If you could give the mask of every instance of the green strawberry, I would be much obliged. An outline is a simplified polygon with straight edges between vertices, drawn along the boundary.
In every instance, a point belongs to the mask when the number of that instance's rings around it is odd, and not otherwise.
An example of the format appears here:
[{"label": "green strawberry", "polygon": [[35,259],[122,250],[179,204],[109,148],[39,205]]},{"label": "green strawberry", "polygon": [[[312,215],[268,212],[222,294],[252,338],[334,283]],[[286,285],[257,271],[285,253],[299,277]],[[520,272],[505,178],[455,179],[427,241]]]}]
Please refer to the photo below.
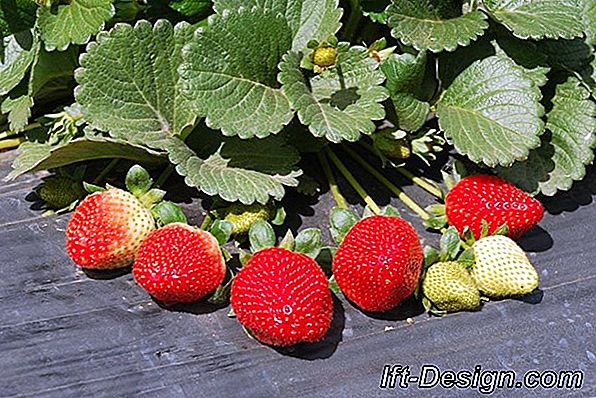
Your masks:
[{"label": "green strawberry", "polygon": [[433,264],[427,270],[422,283],[422,290],[425,297],[436,307],[440,310],[450,312],[477,310],[481,304],[479,291],[469,273],[463,264],[455,261],[447,261]]},{"label": "green strawberry", "polygon": [[261,220],[268,221],[275,215],[275,209],[271,204],[264,205],[257,203],[247,206],[239,204],[234,204],[223,210],[223,219],[232,223],[233,227],[232,232],[233,235],[242,235],[248,233],[251,227],[256,221]]},{"label": "green strawberry", "polygon": [[539,279],[538,273],[527,257],[524,251],[511,239],[505,236],[494,235],[483,238],[475,242],[473,246],[475,257],[475,263],[471,270],[471,275],[480,290],[490,298],[501,298],[528,294],[537,288]]},{"label": "green strawberry", "polygon": [[82,197],[84,192],[81,184],[67,177],[57,176],[46,179],[42,185],[37,189],[37,196],[46,203],[47,207],[54,210],[64,209]]},{"label": "green strawberry", "polygon": [[386,130],[381,132],[376,133],[372,136],[375,148],[379,150],[383,155],[390,159],[406,159],[410,157],[412,152],[410,142],[405,137],[405,133],[401,131],[394,132]]},{"label": "green strawberry", "polygon": [[317,48],[316,48],[313,54],[313,63],[317,66],[321,68],[327,68],[335,65],[337,56],[337,49],[332,46],[322,46]]}]

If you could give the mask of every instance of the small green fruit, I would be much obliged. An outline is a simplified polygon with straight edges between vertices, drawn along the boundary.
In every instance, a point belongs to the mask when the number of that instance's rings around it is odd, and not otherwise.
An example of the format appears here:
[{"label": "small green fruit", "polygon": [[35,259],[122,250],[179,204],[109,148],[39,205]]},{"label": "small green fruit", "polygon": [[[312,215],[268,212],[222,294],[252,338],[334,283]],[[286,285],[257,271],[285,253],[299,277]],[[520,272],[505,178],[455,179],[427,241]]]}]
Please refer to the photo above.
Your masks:
[{"label": "small green fruit", "polygon": [[317,66],[321,68],[327,68],[335,65],[337,57],[337,50],[335,47],[327,46],[323,46],[316,49],[313,54],[313,63]]},{"label": "small green fruit", "polygon": [[248,206],[237,204],[232,205],[224,210],[223,215],[223,219],[232,223],[233,227],[232,232],[233,235],[242,235],[247,233],[255,222],[261,220],[268,221],[275,215],[275,208],[269,204],[265,205],[256,203]]},{"label": "small green fruit", "polygon": [[450,261],[452,262],[441,262],[433,264],[426,272],[422,285],[422,289],[424,296],[430,300],[434,306],[443,311],[451,312],[466,311],[470,311],[478,309],[481,304],[479,291],[470,275],[464,265],[458,262]]},{"label": "small green fruit", "polygon": [[37,196],[46,203],[47,207],[53,210],[58,210],[63,209],[69,206],[74,202],[80,199],[83,195],[82,184],[67,177],[51,177],[45,181],[37,190]]},{"label": "small green fruit", "polygon": [[476,261],[471,271],[471,275],[481,291],[491,298],[502,298],[523,295],[530,293],[538,287],[539,279],[538,273],[527,257],[524,251],[511,239],[505,236],[489,236],[476,241],[473,246]]},{"label": "small green fruit", "polygon": [[397,139],[394,138],[393,133],[389,132],[381,132],[373,135],[374,145],[382,154],[391,159],[406,159],[410,157],[411,153],[411,146],[409,141],[405,138]]}]

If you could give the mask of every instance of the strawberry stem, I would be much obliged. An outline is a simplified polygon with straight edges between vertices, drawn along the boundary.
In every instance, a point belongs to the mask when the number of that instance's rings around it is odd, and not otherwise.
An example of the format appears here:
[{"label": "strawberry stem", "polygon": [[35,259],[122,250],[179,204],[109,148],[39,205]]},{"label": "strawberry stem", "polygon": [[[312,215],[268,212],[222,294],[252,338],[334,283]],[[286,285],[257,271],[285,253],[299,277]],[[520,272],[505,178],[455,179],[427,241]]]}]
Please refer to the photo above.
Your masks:
[{"label": "strawberry stem", "polygon": [[207,212],[203,221],[199,228],[203,230],[207,230],[210,226],[213,220],[213,218],[210,211],[207,211]]},{"label": "strawberry stem", "polygon": [[371,174],[393,193],[408,207],[417,214],[424,220],[430,219],[430,215],[402,190],[392,183],[352,149],[345,147],[344,150],[357,162],[366,170]]},{"label": "strawberry stem", "polygon": [[0,150],[8,149],[12,149],[18,147],[21,143],[25,141],[25,137],[18,137],[16,138],[0,140]]},{"label": "strawberry stem", "polygon": [[173,164],[169,164],[160,175],[154,184],[154,187],[159,188],[161,188],[169,178],[174,170],[174,166]]},{"label": "strawberry stem", "polygon": [[[397,167],[396,170],[406,178],[416,185],[423,189],[432,195],[439,199],[443,200],[445,196],[444,192],[440,188],[436,186],[431,182],[424,178],[416,176],[408,170],[402,167]],[[375,152],[374,148],[369,144],[364,142],[360,142],[361,146],[366,149],[370,152],[374,154]]]},{"label": "strawberry stem", "polygon": [[111,171],[115,168],[118,163],[120,159],[112,159],[110,162],[100,173],[93,181],[92,184],[95,185],[99,185]]},{"label": "strawberry stem", "polygon": [[381,210],[379,207],[365,190],[349,171],[341,161],[331,149],[327,147],[326,154],[350,184],[356,191],[361,197],[364,201],[375,214],[381,214]]},{"label": "strawberry stem", "polygon": [[362,8],[359,0],[350,0],[350,12],[348,20],[346,24],[345,35],[348,41],[352,41],[353,37],[360,22],[361,17],[362,13]]},{"label": "strawberry stem", "polygon": [[330,191],[338,207],[343,208],[348,208],[347,202],[341,193],[328,161],[324,154],[320,151],[318,154],[319,163],[320,162],[327,179],[329,185]]}]

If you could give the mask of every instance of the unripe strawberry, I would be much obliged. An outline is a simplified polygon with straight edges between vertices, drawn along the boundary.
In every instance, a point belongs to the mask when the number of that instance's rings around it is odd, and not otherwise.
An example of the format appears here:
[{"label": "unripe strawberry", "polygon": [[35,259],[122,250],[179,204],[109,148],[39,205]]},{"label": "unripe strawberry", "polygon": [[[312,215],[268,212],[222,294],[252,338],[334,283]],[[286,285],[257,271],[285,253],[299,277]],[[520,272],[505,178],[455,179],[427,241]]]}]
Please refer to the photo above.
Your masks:
[{"label": "unripe strawberry", "polygon": [[528,294],[538,287],[539,279],[538,273],[527,257],[524,251],[512,240],[504,236],[489,236],[475,242],[473,246],[475,262],[471,270],[471,275],[479,289],[488,296],[494,298],[501,298]]},{"label": "unripe strawberry", "polygon": [[439,262],[430,266],[426,272],[422,285],[422,290],[425,297],[436,307],[441,310],[451,312],[477,310],[481,304],[479,291],[469,273],[463,264],[453,261],[447,262]]},{"label": "unripe strawberry", "polygon": [[373,216],[359,221],[350,229],[339,246],[333,261],[332,268],[338,285],[346,297],[365,311],[385,311],[396,307],[400,302],[413,293],[418,284],[423,257],[423,253],[419,237],[411,224],[399,217]]},{"label": "unripe strawberry", "polygon": [[88,196],[77,206],[68,223],[66,230],[66,246],[68,254],[73,261],[81,267],[95,269],[114,269],[128,266],[133,260],[141,243],[149,233],[155,229],[155,223],[150,211],[132,194],[120,189],[114,188],[104,191],[95,193]]},{"label": "unripe strawberry", "polygon": [[238,204],[234,204],[224,210],[224,220],[231,222],[233,226],[232,235],[242,235],[248,233],[251,227],[256,221],[260,220],[269,221],[274,215],[274,208],[270,205],[264,205],[257,203],[247,206]]},{"label": "unripe strawberry", "polygon": [[42,185],[37,190],[37,195],[50,209],[57,210],[64,209],[83,196],[82,184],[67,177],[58,176],[46,179]]},{"label": "unripe strawberry", "polygon": [[329,331],[333,310],[333,303],[326,276],[318,264],[308,256],[281,248],[266,248],[254,254],[233,280],[231,294],[231,305],[240,323],[245,327],[259,340],[264,343],[277,346],[288,346],[303,342],[317,342]]},{"label": "unripe strawberry", "polygon": [[199,300],[216,289],[224,281],[226,270],[225,263],[218,242],[210,233],[183,223],[171,223],[151,233],[143,242],[139,250],[133,266],[133,275],[138,284],[154,297],[159,300],[166,302],[190,302]]},{"label": "unripe strawberry", "polygon": [[337,57],[337,49],[332,46],[322,46],[315,49],[313,55],[313,63],[317,66],[321,68],[326,68],[335,65]]}]

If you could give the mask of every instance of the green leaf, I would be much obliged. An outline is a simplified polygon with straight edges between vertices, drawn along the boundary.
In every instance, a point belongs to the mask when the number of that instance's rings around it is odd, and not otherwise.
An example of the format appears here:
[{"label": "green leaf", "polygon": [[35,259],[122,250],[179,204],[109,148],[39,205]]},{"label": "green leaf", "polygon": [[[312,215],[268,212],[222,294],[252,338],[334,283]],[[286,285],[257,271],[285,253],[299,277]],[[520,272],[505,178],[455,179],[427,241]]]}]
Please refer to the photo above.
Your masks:
[{"label": "green leaf", "polygon": [[170,201],[162,201],[156,205],[151,208],[152,214],[157,223],[160,227],[169,224],[178,222],[181,223],[187,223],[187,219],[186,216],[182,210],[179,205]]},{"label": "green leaf", "polygon": [[596,0],[583,0],[583,7],[584,5],[582,16],[583,16],[586,38],[586,42],[592,46],[596,46]]},{"label": "green leaf", "polygon": [[78,65],[78,49],[74,47],[70,47],[69,49],[63,52],[48,52],[41,47],[37,52],[31,68],[31,73],[29,81],[29,95],[34,96],[41,92],[43,88],[60,79],[65,78],[71,79],[74,75],[74,71]]},{"label": "green leaf", "polygon": [[460,250],[461,246],[461,242],[459,233],[456,228],[452,226],[445,231],[441,237],[440,242],[440,255],[442,261],[455,259]]},{"label": "green leaf", "polygon": [[547,81],[547,74],[550,70],[548,64],[546,55],[538,49],[537,45],[531,41],[518,39],[508,33],[507,35],[499,36],[494,44],[496,50],[496,54],[500,55],[504,54],[509,57],[517,64],[521,66],[526,70],[526,74],[533,80],[536,85],[540,87],[545,85]]},{"label": "green leaf", "polygon": [[281,248],[284,248],[288,250],[293,251],[295,250],[295,238],[291,230],[288,230],[280,242],[278,246]]},{"label": "green leaf", "polygon": [[295,251],[305,254],[309,256],[315,260],[321,251],[322,245],[321,229],[316,228],[309,228],[303,230],[296,236],[295,241]]},{"label": "green leaf", "polygon": [[26,31],[2,38],[2,44],[4,48],[4,52],[3,56],[0,60],[0,95],[5,95],[19,84],[29,69],[34,60],[36,54],[39,48],[39,43],[35,35],[30,31]]},{"label": "green leaf", "polygon": [[313,39],[321,42],[326,40],[337,32],[341,26],[340,21],[342,15],[342,11],[338,6],[338,0],[214,0],[214,9],[221,14],[225,10],[236,10],[242,7],[250,9],[256,6],[262,9],[269,9],[275,14],[280,14],[284,16],[287,23],[291,30],[293,39],[292,46],[292,50],[297,51],[301,51],[306,48],[308,42]]},{"label": "green leaf", "polygon": [[20,154],[13,163],[13,170],[7,178],[12,179],[27,172],[56,168],[83,161],[101,159],[121,158],[139,162],[156,162],[163,154],[138,145],[134,145],[125,141],[98,136],[86,136],[69,142],[53,146],[47,143],[24,142],[19,149]]},{"label": "green leaf", "polygon": [[185,176],[185,180],[188,185],[199,189],[208,195],[218,195],[223,199],[230,202],[239,201],[247,205],[257,202],[265,205],[271,196],[279,201],[284,195],[284,186],[298,186],[297,177],[302,173],[294,167],[299,159],[299,154],[277,137],[271,137],[265,140],[257,140],[243,141],[236,138],[224,140],[216,150],[208,156],[201,158],[179,139],[173,138],[166,141],[165,147],[173,164],[177,165],[176,170],[180,175]]},{"label": "green leaf", "polygon": [[209,17],[209,27],[198,29],[183,51],[184,60],[179,70],[182,77],[182,89],[189,99],[193,109],[200,116],[205,116],[207,125],[214,129],[221,129],[224,135],[231,136],[237,135],[242,138],[263,137],[279,132],[293,118],[293,112],[287,99],[278,87],[277,77],[277,66],[282,57],[291,47],[292,34],[285,18],[270,11],[240,9]]},{"label": "green leaf", "polygon": [[592,48],[581,39],[565,40],[562,39],[558,40],[545,40],[538,42],[538,47],[547,57],[548,63],[555,69],[566,71],[573,71],[580,72],[589,65],[591,61],[594,57]]},{"label": "green leaf", "polygon": [[34,26],[37,6],[33,0],[0,0],[0,38],[1,38],[30,29]]},{"label": "green leaf", "polygon": [[31,109],[33,106],[33,99],[27,95],[23,95],[13,99],[9,97],[4,100],[1,107],[2,114],[8,114],[8,118],[10,129],[13,133],[21,132],[28,123],[28,121],[31,116]]},{"label": "green leaf", "polygon": [[426,121],[427,116],[430,111],[430,104],[424,100],[421,91],[425,76],[427,59],[426,52],[421,52],[416,56],[409,54],[394,54],[382,63],[380,67],[387,79],[386,86],[389,91],[398,119],[398,123],[399,127],[407,131],[415,131],[421,128]]},{"label": "green leaf", "polygon": [[216,220],[211,227],[210,232],[215,237],[218,242],[220,246],[222,246],[229,241],[232,234],[233,229],[234,225],[230,221],[222,220]]},{"label": "green leaf", "polygon": [[434,247],[428,245],[424,247],[424,262],[425,268],[427,268],[431,265],[439,261],[440,259],[440,252]]},{"label": "green leaf", "polygon": [[443,94],[438,104],[439,123],[445,134],[453,143],[458,151],[466,155],[474,162],[482,162],[491,168],[497,165],[510,166],[514,161],[526,159],[530,150],[540,145],[539,135],[545,130],[542,120],[543,109],[540,104],[541,92],[522,68],[518,66],[506,56],[493,56],[474,63],[460,74]]},{"label": "green leaf", "polygon": [[[38,11],[37,22],[40,32],[42,40],[45,44],[45,48],[49,51],[58,50],[64,50],[71,44],[85,44],[89,41],[91,37],[99,32],[103,29],[106,22],[113,17],[115,13],[115,9],[113,5],[113,0],[70,0],[69,4],[59,5],[56,12],[48,7],[40,7]],[[133,49],[132,46],[127,49]]]},{"label": "green leaf", "polygon": [[172,0],[170,3],[170,7],[178,12],[184,16],[191,17],[199,15],[203,15],[208,12],[211,6],[211,0]]},{"label": "green leaf", "polygon": [[491,16],[511,30],[515,36],[523,39],[558,38],[571,38],[583,35],[582,6],[580,0],[484,0],[484,4]]},{"label": "green leaf", "polygon": [[388,25],[393,28],[391,34],[396,38],[401,40],[404,44],[412,46],[418,50],[424,50],[428,49],[436,53],[444,50],[453,51],[459,46],[467,46],[474,40],[482,35],[484,31],[488,26],[485,15],[479,11],[472,11],[462,15],[461,0],[445,0],[441,1],[431,0],[392,0],[392,4],[388,7],[386,12],[389,16]]},{"label": "green leaf", "polygon": [[251,250],[254,253],[263,249],[275,246],[276,239],[274,230],[272,226],[267,222],[263,220],[257,220],[251,227],[249,231],[249,239]]},{"label": "green leaf", "polygon": [[550,139],[546,136],[542,145],[539,149],[532,151],[527,161],[515,163],[510,169],[500,169],[499,174],[529,192],[534,193],[540,192],[545,195],[551,196],[562,190],[570,189],[574,181],[578,181],[584,178],[586,173],[586,166],[594,161],[594,153],[593,148],[596,143],[596,104],[590,100],[590,94],[575,77],[571,77],[564,83],[557,86],[555,95],[552,101],[554,108],[548,113],[546,127],[550,134]]},{"label": "green leaf", "polygon": [[336,66],[310,79],[306,75],[307,71],[299,67],[303,54],[292,52],[286,55],[280,65],[279,79],[282,84],[282,89],[298,113],[300,121],[307,126],[315,137],[325,137],[330,141],[338,143],[342,140],[357,141],[364,134],[371,134],[376,128],[374,121],[382,119],[385,114],[382,102],[388,97],[387,92],[381,85],[385,78],[377,68],[377,62],[370,58],[366,49],[362,47],[349,47],[348,43],[340,43],[338,50],[338,58]]},{"label": "green leaf", "polygon": [[184,43],[192,37],[193,28],[184,22],[175,26],[164,20],[158,20],[153,27],[148,21],[138,21],[134,27],[126,24],[119,24],[109,32],[103,32],[98,35],[97,42],[90,43],[87,48],[87,53],[81,57],[81,69],[77,70],[76,79],[80,85],[75,92],[77,101],[81,104],[85,118],[95,129],[109,131],[112,135],[141,142],[178,134],[186,127],[193,124],[195,119],[186,101],[181,94],[177,69],[181,62],[181,50]]},{"label": "green leaf", "polygon": [[360,219],[357,213],[350,209],[335,207],[331,211],[329,217],[331,234],[336,243],[340,244],[345,236],[352,226],[356,224]]}]

